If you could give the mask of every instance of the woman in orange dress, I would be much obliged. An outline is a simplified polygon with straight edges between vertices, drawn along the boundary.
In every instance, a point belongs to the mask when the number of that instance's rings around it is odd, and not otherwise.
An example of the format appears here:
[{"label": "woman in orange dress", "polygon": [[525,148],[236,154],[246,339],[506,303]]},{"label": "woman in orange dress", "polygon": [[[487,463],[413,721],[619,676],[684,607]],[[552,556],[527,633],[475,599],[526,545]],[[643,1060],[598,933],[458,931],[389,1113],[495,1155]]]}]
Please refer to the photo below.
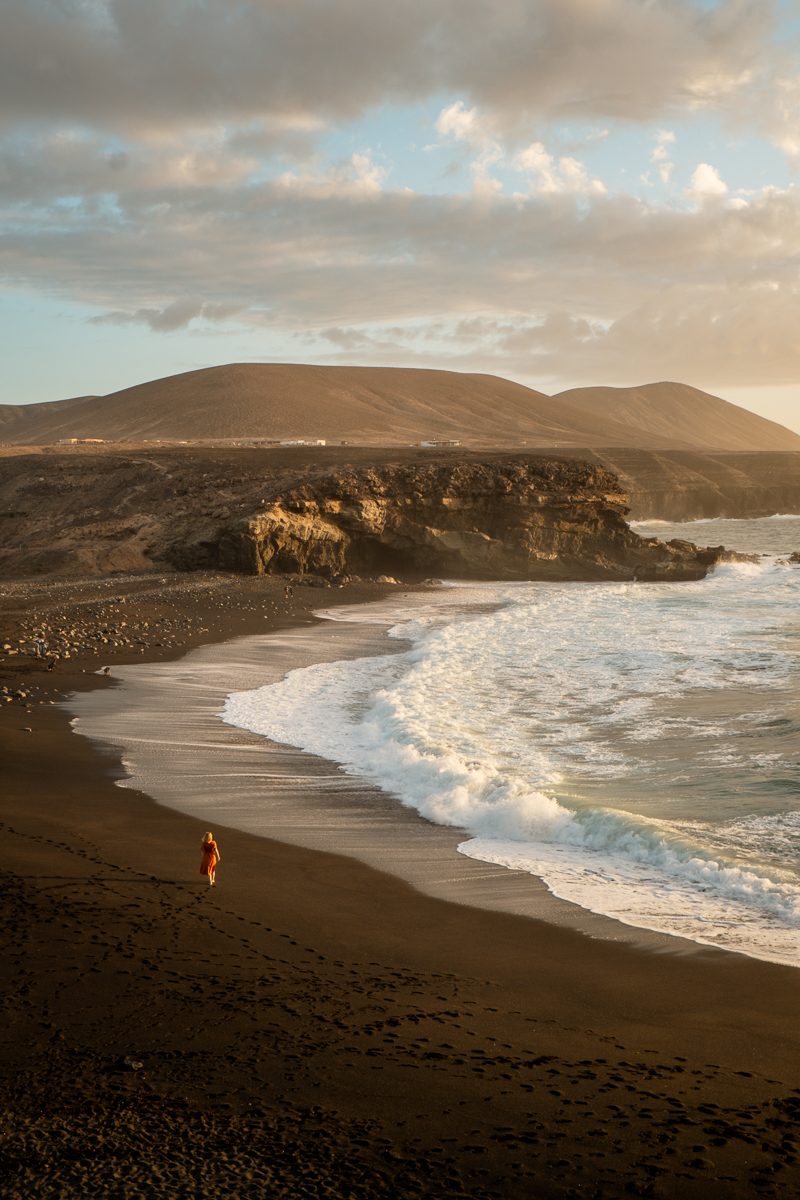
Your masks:
[{"label": "woman in orange dress", "polygon": [[215,841],[211,832],[207,832],[204,836],[201,846],[202,855],[203,855],[200,867],[200,874],[208,877],[209,886],[215,885],[215,874],[216,866],[220,858],[219,852]]}]

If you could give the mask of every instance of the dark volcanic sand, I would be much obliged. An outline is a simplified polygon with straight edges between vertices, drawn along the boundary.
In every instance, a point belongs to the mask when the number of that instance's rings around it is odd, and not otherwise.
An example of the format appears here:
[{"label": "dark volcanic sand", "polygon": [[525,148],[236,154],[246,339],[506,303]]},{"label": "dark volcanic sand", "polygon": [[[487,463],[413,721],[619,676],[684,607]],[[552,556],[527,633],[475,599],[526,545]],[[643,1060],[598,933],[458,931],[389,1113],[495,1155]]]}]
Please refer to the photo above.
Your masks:
[{"label": "dark volcanic sand", "polygon": [[[420,895],[401,882],[352,861],[215,827],[223,858],[214,890],[198,877],[200,823],[114,785],[120,765],[71,733],[65,713],[45,702],[77,687],[114,687],[113,681],[82,672],[131,654],[103,646],[103,654],[62,660],[51,675],[31,658],[0,659],[0,685],[39,690],[0,707],[4,770],[2,817],[5,872],[2,1058],[4,1066],[2,1146],[3,1196],[304,1196],[723,1197],[800,1195],[798,1041],[800,972],[727,954],[656,955],[530,920],[462,907]],[[13,636],[16,616],[51,607],[50,624],[74,620],[73,599],[107,614],[111,597],[124,594],[127,623],[193,615],[199,632],[136,657],[177,656],[186,646],[308,618],[308,608],[375,598],[386,590],[372,586],[320,592],[296,587],[293,605],[282,604],[283,581],[170,576],[82,583],[83,595],[65,581],[8,585],[2,599],[4,639]]]}]

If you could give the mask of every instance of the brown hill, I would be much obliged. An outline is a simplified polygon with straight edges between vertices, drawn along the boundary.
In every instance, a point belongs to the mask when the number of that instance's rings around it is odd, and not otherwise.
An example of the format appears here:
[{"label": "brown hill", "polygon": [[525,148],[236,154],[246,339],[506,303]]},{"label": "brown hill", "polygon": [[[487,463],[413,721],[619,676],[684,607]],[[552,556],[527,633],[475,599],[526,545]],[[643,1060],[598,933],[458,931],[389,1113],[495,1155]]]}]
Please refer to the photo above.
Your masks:
[{"label": "brown hill", "polygon": [[98,399],[94,396],[83,396],[59,401],[44,402],[27,405],[0,404],[0,437],[5,437],[6,441],[10,440],[8,436],[10,432],[8,426],[15,424],[29,428],[34,422],[34,418],[42,418],[45,426],[49,418],[60,419],[68,407],[86,400]]},{"label": "brown hill", "polygon": [[426,440],[455,440],[467,446],[594,447],[634,447],[653,450],[725,449],[800,450],[800,436],[715,397],[681,384],[656,384],[637,389],[588,388],[552,397],[497,376],[404,368],[317,366],[289,364],[230,364],[158,379],[102,397],[91,396],[28,406],[0,406],[0,439],[14,445],[51,443],[64,438],[98,438],[110,441],[130,440],[321,439],[366,444],[406,444]]},{"label": "brown hill", "polygon": [[644,445],[650,448],[689,448],[680,437],[654,438],[602,416],[597,416],[516,383],[494,376],[419,369],[315,366],[287,364],[230,364],[155,380],[105,396],[19,407],[19,418],[0,426],[2,440],[15,445],[47,443],[70,437],[112,440],[155,440],[262,438],[271,439],[318,438],[333,442],[400,444],[425,440],[456,440],[467,445]]},{"label": "brown hill", "polygon": [[555,397],[594,416],[625,424],[661,440],[665,448],[668,439],[681,438],[699,449],[742,451],[763,450],[779,451],[800,450],[800,436],[785,427],[693,387],[675,382],[661,382],[632,388],[592,387],[567,390]]}]

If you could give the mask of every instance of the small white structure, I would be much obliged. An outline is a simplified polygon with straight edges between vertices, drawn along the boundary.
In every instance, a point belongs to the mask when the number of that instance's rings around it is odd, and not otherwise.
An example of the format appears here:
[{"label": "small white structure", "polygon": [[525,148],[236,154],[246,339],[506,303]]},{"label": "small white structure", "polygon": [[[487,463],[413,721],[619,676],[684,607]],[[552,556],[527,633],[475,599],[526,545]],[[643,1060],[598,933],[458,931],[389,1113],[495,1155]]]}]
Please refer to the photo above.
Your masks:
[{"label": "small white structure", "polygon": [[295,440],[284,440],[280,442],[280,446],[322,446],[326,445],[326,440],[322,439],[299,439]]}]

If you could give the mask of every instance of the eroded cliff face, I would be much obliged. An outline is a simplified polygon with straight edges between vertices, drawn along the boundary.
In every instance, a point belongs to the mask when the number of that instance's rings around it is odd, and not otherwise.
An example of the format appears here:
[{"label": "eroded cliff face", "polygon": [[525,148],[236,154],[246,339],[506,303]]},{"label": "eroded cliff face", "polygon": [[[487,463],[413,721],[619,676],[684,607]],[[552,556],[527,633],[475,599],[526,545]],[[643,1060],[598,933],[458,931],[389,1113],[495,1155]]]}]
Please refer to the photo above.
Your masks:
[{"label": "eroded cliff face", "polygon": [[53,450],[0,457],[0,575],[58,574],[82,575],[177,568],[219,568],[256,573],[304,574],[319,581],[342,574],[389,575],[411,582],[431,575],[483,579],[685,579],[701,577],[721,552],[698,550],[687,543],[663,544],[638,538],[624,522],[627,500],[615,475],[603,463],[552,456],[462,453],[428,454],[411,447],[399,451],[345,447],[263,450],[175,447],[141,451],[123,449],[86,453]]},{"label": "eroded cliff face", "polygon": [[661,520],[677,522],[713,518],[751,519],[775,514],[800,512],[800,452],[696,453],[681,451],[654,452],[645,450],[622,449],[587,453],[588,461],[598,461],[617,475],[628,494],[632,520]]},{"label": "eroded cliff face", "polygon": [[410,580],[439,575],[455,578],[508,580],[699,579],[725,554],[723,550],[701,550],[685,541],[668,544],[635,535],[626,524],[627,498],[614,475],[600,466],[577,461],[537,459],[507,462],[416,465],[330,473],[265,503],[262,510],[229,525],[215,547],[184,546],[178,557],[184,566],[205,565],[211,552],[219,568],[257,573],[296,573],[330,577],[354,574],[386,574]]}]

